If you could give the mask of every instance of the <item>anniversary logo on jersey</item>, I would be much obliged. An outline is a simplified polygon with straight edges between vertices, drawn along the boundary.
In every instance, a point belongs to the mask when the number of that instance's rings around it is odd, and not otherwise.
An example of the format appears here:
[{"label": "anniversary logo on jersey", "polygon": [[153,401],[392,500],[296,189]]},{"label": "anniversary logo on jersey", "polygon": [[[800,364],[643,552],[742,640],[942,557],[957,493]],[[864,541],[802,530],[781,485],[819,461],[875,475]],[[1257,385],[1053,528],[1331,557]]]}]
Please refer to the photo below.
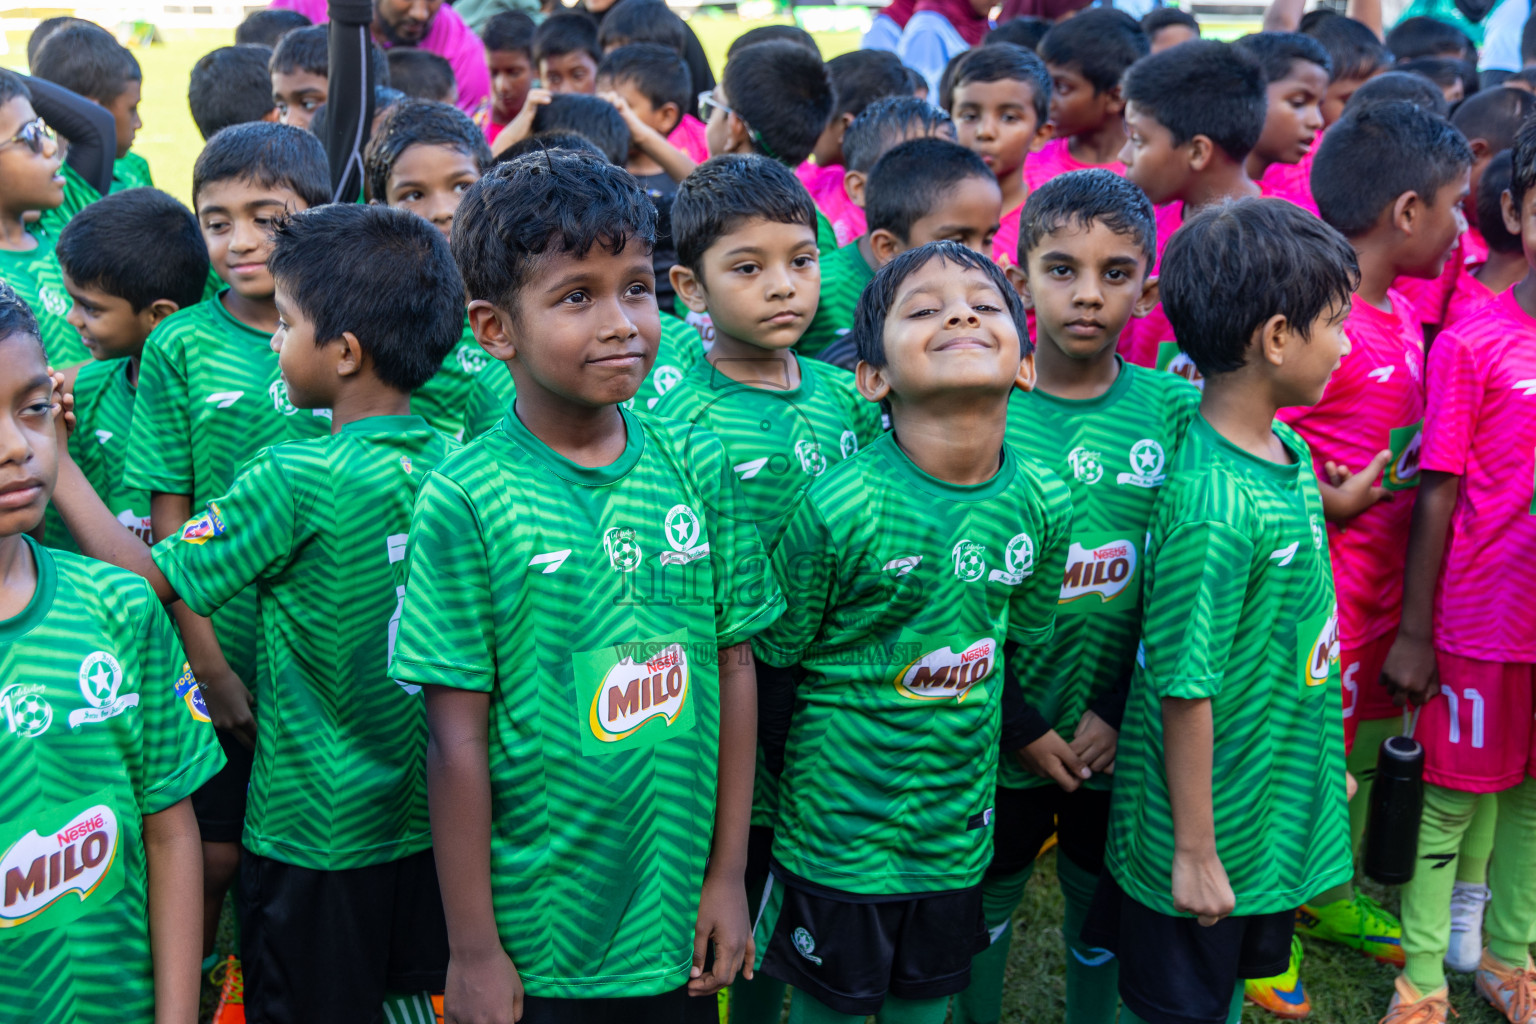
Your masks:
[{"label": "anniversary logo on jersey", "polygon": [[280,377],[269,386],[269,395],[277,412],[286,416],[294,415],[298,410],[290,401],[286,382]]},{"label": "anniversary logo on jersey", "polygon": [[992,571],[989,575],[989,580],[1015,586],[1032,574],[1034,566],[1034,544],[1032,538],[1026,533],[1021,532],[1013,536],[1005,547],[1004,555],[1005,569]]},{"label": "anniversary logo on jersey", "polygon": [[701,524],[698,516],[687,504],[676,504],[663,517],[663,532],[672,550],[659,554],[661,565],[684,565],[709,554],[710,549],[708,541],[700,544]]},{"label": "anniversary logo on jersey", "polygon": [[897,692],[905,698],[921,701],[948,701],[962,702],[973,688],[990,674],[996,662],[996,641],[989,637],[976,640],[956,650],[953,644],[920,637],[917,642],[922,647],[931,649],[899,670],[893,681]]},{"label": "anniversary logo on jersey", "polygon": [[628,740],[627,746],[653,743],[693,728],[694,712],[691,697],[691,669],[688,648],[680,632],[671,636],[572,655],[572,663],[586,722],[581,736],[584,754],[605,753]]},{"label": "anniversary logo on jersey", "polygon": [[643,555],[640,543],[634,529],[629,527],[612,527],[605,532],[603,538],[604,549],[613,568],[621,572],[632,572],[640,566]]},{"label": "anniversary logo on jersey", "polygon": [[113,809],[99,793],[85,799],[90,802],[79,810],[56,809],[33,816],[59,823],[43,832],[18,822],[0,826],[0,841],[7,845],[0,860],[0,877],[3,881],[3,898],[0,902],[0,933],[36,921],[24,934],[66,925],[113,896],[121,889],[124,872],[119,855],[120,827]]},{"label": "anniversary logo on jersey", "polygon": [[963,539],[952,548],[952,557],[954,576],[965,582],[972,582],[980,579],[986,574],[985,548],[982,544]]},{"label": "anniversary logo on jersey", "polygon": [[804,473],[811,476],[819,476],[827,467],[827,461],[819,442],[811,440],[796,441],[794,451]]},{"label": "anniversary logo on jersey", "polygon": [[76,729],[83,725],[103,722],[139,705],[139,693],[130,693],[119,696],[118,691],[125,678],[120,664],[112,654],[97,650],[83,660],[78,673],[79,688],[87,706],[71,711],[68,717],[69,728]]},{"label": "anniversary logo on jersey", "polygon": [[1104,470],[1101,453],[1082,447],[1076,447],[1068,454],[1068,461],[1075,479],[1086,484],[1094,484],[1103,478]]},{"label": "anniversary logo on jersey", "polygon": [[1138,564],[1138,549],[1129,539],[1110,538],[1081,544],[1074,540],[1070,545],[1059,600],[1059,605],[1076,605],[1072,610],[1083,611],[1097,610],[1121,597],[1126,596],[1117,606],[1131,607],[1137,603],[1139,592],[1131,587]]},{"label": "anniversary logo on jersey", "polygon": [[11,733],[26,739],[34,738],[43,734],[51,727],[53,720],[52,707],[44,696],[45,688],[40,684],[16,682],[0,689],[0,713]]}]

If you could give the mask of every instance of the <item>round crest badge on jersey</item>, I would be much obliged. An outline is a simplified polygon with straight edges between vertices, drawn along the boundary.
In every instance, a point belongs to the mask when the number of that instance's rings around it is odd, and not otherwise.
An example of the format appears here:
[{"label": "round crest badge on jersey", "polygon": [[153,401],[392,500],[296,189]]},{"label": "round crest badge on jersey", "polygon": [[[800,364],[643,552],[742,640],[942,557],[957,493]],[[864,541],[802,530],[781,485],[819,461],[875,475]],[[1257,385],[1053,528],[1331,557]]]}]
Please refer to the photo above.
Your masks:
[{"label": "round crest badge on jersey", "polygon": [[70,729],[77,729],[83,725],[101,722],[121,714],[139,703],[139,696],[136,692],[119,696],[118,691],[123,682],[123,672],[120,664],[112,654],[97,650],[83,660],[78,673],[79,687],[87,706],[73,711],[67,716]]}]

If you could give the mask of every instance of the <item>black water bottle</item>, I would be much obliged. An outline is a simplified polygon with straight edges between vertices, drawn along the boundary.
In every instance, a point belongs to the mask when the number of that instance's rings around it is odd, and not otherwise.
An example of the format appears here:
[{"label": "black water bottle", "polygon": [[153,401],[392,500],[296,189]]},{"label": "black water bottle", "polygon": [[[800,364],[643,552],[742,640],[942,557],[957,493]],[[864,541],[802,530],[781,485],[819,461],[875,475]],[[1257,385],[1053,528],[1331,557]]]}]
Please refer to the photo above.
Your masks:
[{"label": "black water bottle", "polygon": [[1400,885],[1411,881],[1416,866],[1418,838],[1423,808],[1423,774],[1425,755],[1424,747],[1412,737],[1412,726],[1405,712],[1405,735],[1387,738],[1380,748],[1376,773],[1371,792],[1365,839],[1364,870],[1367,876],[1382,884]]}]

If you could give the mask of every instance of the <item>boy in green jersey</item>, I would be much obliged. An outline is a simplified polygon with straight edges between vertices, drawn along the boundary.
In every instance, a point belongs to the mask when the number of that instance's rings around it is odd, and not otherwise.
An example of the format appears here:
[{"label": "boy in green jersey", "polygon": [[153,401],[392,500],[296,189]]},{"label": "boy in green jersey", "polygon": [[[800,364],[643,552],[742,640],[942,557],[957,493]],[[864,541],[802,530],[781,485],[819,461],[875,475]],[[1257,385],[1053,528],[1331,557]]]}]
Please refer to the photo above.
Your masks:
[{"label": "boy in green jersey", "polygon": [[440,464],[419,494],[412,522],[408,581],[392,670],[398,681],[427,688],[429,805],[450,944],[446,1011],[449,1018],[493,1022],[680,1022],[716,1019],[715,993],[733,978],[752,949],[743,875],[752,785],[756,692],[749,640],[784,607],[721,443],[672,420],[622,410],[650,369],[659,336],[651,257],[656,212],[628,172],[583,153],[553,150],[502,163],[469,189],[457,213],[452,249],[465,278],[475,336],[490,355],[506,363],[517,384],[516,402],[500,424]]},{"label": "boy in green jersey", "polygon": [[224,762],[170,621],[144,581],[101,562],[38,545],[26,535],[38,527],[54,486],[59,448],[54,388],[33,315],[10,288],[0,285],[0,776],[0,875],[6,879],[0,917],[0,1005],[7,1020],[47,1023],[193,1021],[198,1010],[198,835],[189,795]]},{"label": "boy in green jersey", "polygon": [[799,352],[851,370],[858,362],[851,332],[858,301],[877,270],[904,251],[932,241],[953,240],[985,255],[990,253],[993,235],[997,232],[1002,199],[994,176],[980,156],[942,137],[917,137],[893,146],[875,164],[862,191],[869,233],[828,255],[823,262],[822,305],[798,346]]},{"label": "boy in green jersey", "polygon": [[1075,1024],[1113,1024],[1117,1009],[1114,957],[1081,941],[1080,934],[1102,869],[1116,740],[1140,631],[1140,593],[1144,538],[1170,462],[1196,410],[1200,391],[1180,378],[1128,364],[1115,351],[1123,328],[1155,302],[1156,286],[1147,276],[1155,251],[1155,214],[1143,191],[1107,169],[1058,175],[1033,193],[1023,211],[1017,255],[1007,274],[1036,315],[1036,386],[1013,396],[1009,411],[1009,442],[1046,463],[1067,485],[1073,498],[1072,544],[1061,584],[1053,643],[1006,659],[1007,673],[1022,689],[1009,688],[1004,707],[1003,755],[999,768],[994,854],[983,888],[991,946],[973,962],[972,986],[956,1002],[956,1022],[997,1024],[1013,915],[1038,853],[1053,833],[1058,837],[1057,871],[1066,905],[1066,1020]]},{"label": "boy in green jersey", "polygon": [[[147,160],[130,150],[142,125],[138,110],[142,88],[142,72],[136,59],[110,32],[91,22],[68,25],[49,35],[47,41],[30,64],[31,75],[62,86],[110,111],[113,117],[115,130],[111,192],[154,185]],[[76,206],[98,199],[94,187],[66,168],[67,190],[85,190]]]},{"label": "boy in green jersey", "polygon": [[[232,126],[206,145],[192,171],[194,206],[214,271],[230,286],[216,296],[170,316],[154,330],[143,353],[123,484],[149,492],[153,538],[159,541],[180,531],[193,509],[226,492],[243,462],[262,448],[281,441],[323,436],[330,431],[329,409],[299,409],[290,399],[269,339],[279,326],[272,277],[266,266],[273,223],[281,217],[329,201],[330,185],[324,149],[314,135],[284,125],[253,123]],[[171,608],[230,764],[224,772],[194,798],[204,844],[205,955],[212,953],[219,911],[238,864],[255,727],[251,709],[259,672],[256,594],[253,587],[225,604],[212,624],[180,603]]]},{"label": "boy in green jersey", "polygon": [[[72,304],[67,317],[95,359],[80,368],[72,385],[76,426],[69,439],[70,454],[120,524],[148,545],[151,538],[149,495],[144,489],[125,486],[124,475],[142,353],[149,334],[165,318],[200,301],[209,269],[207,249],[193,213],[167,194],[146,188],[113,194],[86,207],[62,230],[56,252]],[[49,546],[79,550],[53,508],[45,521],[45,539]],[[143,258],[147,238],[155,239],[155,259]]]},{"label": "boy in green jersey", "polygon": [[[458,338],[464,287],[444,240],[427,223],[404,212],[341,203],[295,214],[278,227],[269,262],[281,321],[272,341],[291,402],[302,409],[331,408],[331,436],[273,445],[248,460],[229,488],[150,552],[127,538],[66,462],[58,502],[86,551],[146,575],[166,602],[181,600],[201,615],[256,587],[266,665],[256,756],[243,835],[241,956],[247,1013],[262,1021],[348,1020],[374,1017],[387,992],[418,993],[416,1005],[430,1008],[422,991],[441,991],[448,954],[427,824],[424,761],[426,723],[418,687],[396,684],[387,669],[403,593],[406,538],[418,485],[456,445],[410,412],[410,393],[435,371]],[[370,287],[381,264],[391,266],[412,288],[380,291]]]},{"label": "boy in green jersey", "polygon": [[816,479],[803,493],[771,558],[791,609],[753,642],[759,657],[773,667],[799,666],[800,681],[791,701],[765,688],[763,734],[768,767],[782,772],[769,878],[755,930],[762,971],[796,987],[790,1019],[797,1024],[861,1022],[870,1012],[887,1021],[940,1024],[951,995],[967,987],[972,956],[986,946],[981,881],[990,858],[1005,641],[1028,649],[1049,644],[1071,525],[1071,499],[1055,473],[1005,443],[1009,394],[1033,383],[1033,361],[1019,298],[990,259],[954,242],[935,242],[904,253],[882,269],[861,299],[854,330],[860,358],[857,382],[866,399],[889,402],[892,432]]},{"label": "boy in green jersey", "polygon": [[[1351,344],[1342,327],[1359,277],[1354,252],[1334,229],[1283,199],[1251,199],[1213,208],[1187,220],[1166,248],[1159,292],[1181,347],[1206,379],[1199,413],[1164,469],[1168,475],[1150,524],[1142,577],[1142,637],[1116,753],[1106,864],[1083,940],[1118,954],[1122,1023],[1221,1024],[1239,1019],[1244,979],[1276,976],[1289,964],[1296,907],[1351,878],[1337,613],[1321,499],[1306,442],[1274,417],[1277,409],[1314,404]],[[1153,466],[1138,460],[1131,471],[1146,476]]]}]

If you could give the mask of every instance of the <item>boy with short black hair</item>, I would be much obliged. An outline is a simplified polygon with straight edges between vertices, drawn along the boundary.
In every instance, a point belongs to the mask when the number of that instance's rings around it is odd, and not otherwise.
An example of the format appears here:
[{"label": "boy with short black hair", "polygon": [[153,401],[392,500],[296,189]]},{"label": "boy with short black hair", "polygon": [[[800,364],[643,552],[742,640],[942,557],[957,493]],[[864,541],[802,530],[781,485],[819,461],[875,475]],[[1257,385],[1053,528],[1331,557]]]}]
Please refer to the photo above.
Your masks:
[{"label": "boy with short black hair", "polygon": [[445,58],[425,50],[407,47],[395,47],[387,55],[389,70],[389,84],[409,97],[454,105],[457,100],[457,86],[451,65]]},{"label": "boy with short black hair", "polygon": [[1157,53],[1201,36],[1199,21],[1186,11],[1173,7],[1155,7],[1140,19],[1140,25],[1148,40],[1151,53]]},{"label": "boy with short black hair", "polygon": [[883,98],[909,96],[907,72],[892,52],[880,50],[859,50],[837,56],[826,62],[835,100],[828,123],[818,139],[810,161],[795,169],[818,208],[831,224],[839,247],[847,244],[867,231],[861,207],[854,203],[844,187],[846,155],[842,145],[848,128],[854,119],[872,103]]},{"label": "boy with short black hair", "polygon": [[[1121,82],[1127,69],[1151,50],[1147,32],[1117,11],[1090,9],[1053,27],[1041,42],[1039,53],[1049,72],[1052,85],[1049,118],[1056,132],[1053,138],[1028,160],[1025,179],[1031,191],[1058,174],[1101,166],[1123,175],[1120,153],[1125,141],[1124,109]],[[1173,8],[1156,9],[1150,17]]]},{"label": "boy with short black hair", "polygon": [[[1304,18],[1299,30],[1317,40],[1328,52],[1332,66],[1330,85],[1322,105],[1325,128],[1339,120],[1349,99],[1359,87],[1377,75],[1390,69],[1392,57],[1377,35],[1368,26],[1350,17],[1331,15],[1308,23]],[[1309,161],[1303,170],[1310,174]]]},{"label": "boy with short black hair", "polygon": [[[737,50],[727,63],[721,81],[708,101],[709,111],[701,110],[708,127],[708,143],[711,156],[757,152],[794,169],[810,156],[831,115],[835,96],[825,67],[818,56],[800,45],[784,41],[771,41]],[[818,242],[825,241],[823,229],[818,228]]]},{"label": "boy with short black hair", "polygon": [[1244,164],[1249,178],[1259,184],[1262,194],[1290,201],[1314,213],[1318,212],[1310,190],[1286,191],[1290,179],[1278,177],[1266,182],[1268,170],[1278,165],[1296,165],[1308,157],[1323,126],[1321,104],[1326,93],[1332,64],[1326,50],[1308,35],[1285,32],[1262,32],[1239,39],[1234,46],[1253,57],[1263,69],[1266,81],[1266,114],[1263,131]]},{"label": "boy with short black hair", "polygon": [[537,76],[537,65],[532,56],[532,42],[536,27],[531,17],[520,11],[503,11],[488,19],[481,33],[491,84],[491,93],[487,104],[474,114],[474,120],[483,130],[489,143],[518,115]]},{"label": "boy with short black hair", "polygon": [[1460,28],[1440,18],[1421,15],[1401,19],[1385,34],[1385,47],[1400,62],[1422,57],[1446,57],[1470,61],[1475,64],[1477,55],[1471,40]]},{"label": "boy with short black hair", "polygon": [[268,69],[272,51],[264,46],[247,45],[218,48],[200,58],[192,69],[188,93],[190,110],[201,135],[206,140],[227,126],[260,121],[274,122],[280,119],[272,93],[272,85]]},{"label": "boy with short black hair", "polygon": [[91,23],[66,25],[48,37],[52,46],[43,46],[29,66],[31,75],[53,82],[89,99],[112,112],[116,126],[116,149],[113,167],[113,191],[153,185],[150,169],[143,157],[129,151],[142,124],[138,111],[142,85],[142,72],[134,56],[107,31]]},{"label": "boy with short black hair", "polygon": [[299,12],[280,8],[265,8],[249,12],[235,30],[234,45],[258,45],[274,47],[283,36],[294,30],[312,25],[312,20]]},{"label": "boy with short black hair", "polygon": [[1001,226],[994,239],[991,254],[994,260],[1012,260],[1016,256],[1019,224],[1030,187],[1024,176],[1025,162],[1046,128],[1052,92],[1051,76],[1038,56],[1010,44],[997,44],[972,51],[957,67],[953,80],[950,113],[955,122],[958,143],[978,153],[995,175],[1002,194]]},{"label": "boy with short black hair", "polygon": [[1338,621],[1321,502],[1307,444],[1274,417],[1279,409],[1316,403],[1350,343],[1342,328],[1358,278],[1354,254],[1344,238],[1316,217],[1280,199],[1250,199],[1211,207],[1189,220],[1167,246],[1159,289],[1180,343],[1205,379],[1201,406],[1169,468],[1148,532],[1143,580],[1141,639],[1116,752],[1105,876],[1082,939],[1117,953],[1123,1021],[1223,1023],[1239,1017],[1246,978],[1280,974],[1291,956],[1296,907],[1352,877],[1338,668]]},{"label": "boy with short black hair", "polygon": [[1022,305],[1004,275],[986,256],[952,242],[936,242],[905,252],[880,270],[860,301],[855,327],[859,389],[867,400],[888,402],[893,431],[815,480],[799,497],[772,560],[790,610],[753,642],[760,659],[782,670],[797,665],[798,686],[774,672],[760,675],[765,714],[765,763],[781,784],[770,876],[755,931],[762,971],[796,987],[792,1013],[796,1022],[850,1024],[871,1013],[912,1024],[942,1024],[951,995],[967,987],[972,956],[986,946],[981,879],[991,855],[1003,644],[1029,649],[1048,646],[1070,537],[1071,501],[1056,474],[1005,442],[1010,393],[1033,385],[1033,365]]},{"label": "boy with short black hair", "polygon": [[[246,1012],[256,1020],[293,1022],[380,1016],[403,1020],[432,1016],[428,992],[441,992],[449,953],[431,851],[423,767],[425,716],[418,693],[388,675],[389,643],[403,596],[406,536],[419,483],[457,446],[410,412],[410,394],[429,379],[458,339],[464,288],[444,238],[423,220],[402,212],[355,204],[334,204],[295,214],[275,227],[270,264],[281,321],[270,342],[293,404],[328,412],[329,436],[265,447],[246,463],[225,492],[149,551],[127,538],[78,472],[63,466],[58,503],[86,551],[145,576],[164,602],[180,601],[208,615],[257,586],[268,667],[243,844],[241,956]],[[382,292],[370,286],[382,264],[397,269],[413,287]]]},{"label": "boy with short black hair", "polygon": [[616,49],[634,44],[649,43],[663,46],[681,56],[685,55],[689,34],[686,23],[659,0],[627,0],[611,8],[604,16],[599,31],[598,44],[605,55]]},{"label": "boy with short black hair", "polygon": [[573,131],[586,137],[596,144],[611,163],[623,167],[628,159],[632,138],[624,117],[612,103],[596,96],[577,93],[557,93],[546,103],[538,106],[530,121],[531,134],[553,131]]},{"label": "boy with short black hair", "polygon": [[1484,165],[1476,196],[1477,230],[1488,251],[1481,264],[1473,263],[1463,268],[1447,305],[1443,327],[1447,328],[1475,313],[1522,278],[1526,270],[1520,235],[1508,229],[1502,216],[1502,195],[1510,186],[1512,167],[1512,150],[1503,150]]},{"label": "boy with short black hair", "polygon": [[555,94],[569,93],[590,94],[594,93],[597,67],[602,58],[602,51],[598,44],[598,28],[590,16],[580,11],[569,11],[551,15],[538,26],[532,38],[532,52],[541,87]]},{"label": "boy with short black hair", "polygon": [[[278,122],[309,130],[316,112],[328,98],[329,45],[328,26],[321,25],[289,32],[278,42],[267,64],[271,82],[271,100],[276,109]],[[383,50],[370,42],[370,61],[376,86],[390,86],[390,66]]]},{"label": "boy with short black hair", "polygon": [[[748,639],[782,613],[783,603],[719,442],[666,419],[623,412],[651,365],[659,336],[649,251],[655,211],[627,173],[584,154],[552,150],[498,166],[468,191],[451,245],[465,278],[476,337],[517,379],[517,401],[498,426],[441,463],[424,485],[413,516],[407,587],[391,671],[396,680],[427,689],[429,808],[451,945],[446,1011],[449,1019],[546,1021],[714,1021],[717,991],[741,969],[750,929],[742,878],[751,799],[756,697]],[[530,508],[570,510],[522,530]],[[527,733],[529,707],[542,706],[550,727]]]}]

